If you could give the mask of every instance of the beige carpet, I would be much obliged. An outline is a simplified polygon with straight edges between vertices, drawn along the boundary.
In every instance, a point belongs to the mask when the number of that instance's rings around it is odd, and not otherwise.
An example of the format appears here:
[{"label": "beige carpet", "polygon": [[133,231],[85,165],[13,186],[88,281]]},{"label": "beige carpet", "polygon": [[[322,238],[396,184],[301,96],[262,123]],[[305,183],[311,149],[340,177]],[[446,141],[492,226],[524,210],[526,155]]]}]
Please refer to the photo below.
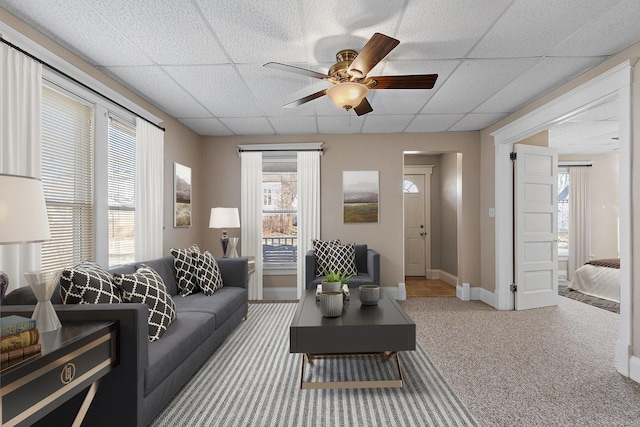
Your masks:
[{"label": "beige carpet", "polygon": [[640,426],[640,385],[619,375],[614,368],[614,346],[618,315],[607,311],[565,298],[560,298],[558,307],[521,311],[498,311],[480,302],[464,302],[454,298],[413,298],[401,303],[417,324],[418,341],[469,410],[482,426]]}]

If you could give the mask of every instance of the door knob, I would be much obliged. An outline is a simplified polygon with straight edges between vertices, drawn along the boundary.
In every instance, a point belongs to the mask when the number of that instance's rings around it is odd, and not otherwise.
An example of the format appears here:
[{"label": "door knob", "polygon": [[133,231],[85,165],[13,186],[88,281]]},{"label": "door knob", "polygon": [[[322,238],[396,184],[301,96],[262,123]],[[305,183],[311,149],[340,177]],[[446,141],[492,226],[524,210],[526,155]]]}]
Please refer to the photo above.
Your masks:
[{"label": "door knob", "polygon": [[427,233],[425,232],[421,232],[420,235],[422,236],[426,236]]},{"label": "door knob", "polygon": [[423,223],[422,225],[421,223],[420,228],[423,229],[424,227]]}]

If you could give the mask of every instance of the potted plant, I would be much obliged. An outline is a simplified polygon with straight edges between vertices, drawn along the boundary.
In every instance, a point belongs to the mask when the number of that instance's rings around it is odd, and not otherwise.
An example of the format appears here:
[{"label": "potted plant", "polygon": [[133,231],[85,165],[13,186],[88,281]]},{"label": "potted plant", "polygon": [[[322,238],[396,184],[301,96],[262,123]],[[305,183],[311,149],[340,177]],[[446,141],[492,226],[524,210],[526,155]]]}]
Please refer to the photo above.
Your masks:
[{"label": "potted plant", "polygon": [[333,271],[325,272],[325,278],[322,283],[323,292],[328,291],[342,291],[345,296],[345,298],[348,293],[348,288],[347,284],[348,280],[352,277],[351,275],[347,276],[343,275],[340,271]]}]

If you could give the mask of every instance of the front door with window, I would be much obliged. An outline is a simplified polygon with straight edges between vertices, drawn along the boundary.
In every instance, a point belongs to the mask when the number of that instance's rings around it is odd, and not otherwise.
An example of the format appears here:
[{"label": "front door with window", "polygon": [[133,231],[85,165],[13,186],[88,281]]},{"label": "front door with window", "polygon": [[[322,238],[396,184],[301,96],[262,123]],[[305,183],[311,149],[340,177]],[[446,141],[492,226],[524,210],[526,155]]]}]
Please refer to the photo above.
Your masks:
[{"label": "front door with window", "polygon": [[405,276],[415,276],[426,277],[426,273],[430,265],[427,265],[427,260],[430,259],[431,240],[427,219],[426,205],[425,201],[430,199],[426,196],[425,174],[404,174],[404,230],[405,252]]}]

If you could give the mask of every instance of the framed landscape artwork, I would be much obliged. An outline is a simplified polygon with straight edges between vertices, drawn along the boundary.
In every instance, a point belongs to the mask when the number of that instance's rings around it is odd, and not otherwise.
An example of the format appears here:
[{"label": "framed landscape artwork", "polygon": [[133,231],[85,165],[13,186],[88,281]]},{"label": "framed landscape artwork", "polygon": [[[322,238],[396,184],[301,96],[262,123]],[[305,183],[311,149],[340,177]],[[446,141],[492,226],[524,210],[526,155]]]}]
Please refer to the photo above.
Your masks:
[{"label": "framed landscape artwork", "polygon": [[379,171],[343,171],[343,215],[344,223],[375,223],[379,222]]},{"label": "framed landscape artwork", "polygon": [[191,199],[192,191],[191,168],[178,163],[174,163],[174,227],[190,227],[192,220],[192,208]]}]

